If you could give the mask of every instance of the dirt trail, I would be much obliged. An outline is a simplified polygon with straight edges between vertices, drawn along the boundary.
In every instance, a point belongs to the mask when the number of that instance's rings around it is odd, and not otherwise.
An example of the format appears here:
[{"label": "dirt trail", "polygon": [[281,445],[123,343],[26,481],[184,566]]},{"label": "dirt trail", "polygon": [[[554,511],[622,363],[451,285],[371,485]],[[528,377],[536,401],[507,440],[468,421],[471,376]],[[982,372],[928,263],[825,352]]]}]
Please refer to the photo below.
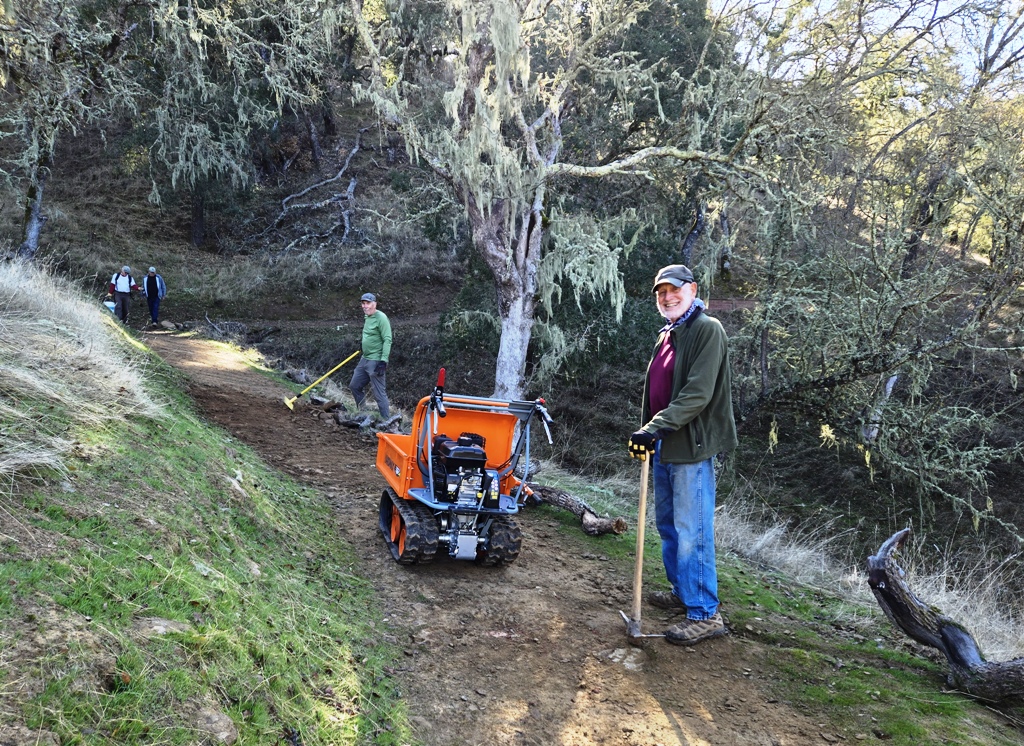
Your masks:
[{"label": "dirt trail", "polygon": [[[524,534],[522,556],[510,567],[496,570],[441,558],[423,567],[400,567],[391,558],[377,530],[377,506],[384,483],[374,466],[376,439],[318,420],[316,411],[298,403],[293,413],[281,401],[289,392],[247,368],[234,353],[197,339],[157,332],[143,338],[165,361],[188,374],[191,394],[207,417],[259,452],[267,462],[322,492],[340,532],[356,550],[361,575],[375,579],[393,633],[406,652],[396,675],[418,737],[427,745],[506,744],[712,745],[723,746],[810,744],[833,739],[827,728],[771,698],[761,686],[772,674],[771,649],[734,634],[687,650],[653,639],[643,651],[627,647],[624,624],[617,611],[630,608],[632,568],[598,557],[585,535],[565,532],[541,513],[527,509],[519,518]],[[667,623],[663,612],[644,606],[645,628],[660,631]]]}]

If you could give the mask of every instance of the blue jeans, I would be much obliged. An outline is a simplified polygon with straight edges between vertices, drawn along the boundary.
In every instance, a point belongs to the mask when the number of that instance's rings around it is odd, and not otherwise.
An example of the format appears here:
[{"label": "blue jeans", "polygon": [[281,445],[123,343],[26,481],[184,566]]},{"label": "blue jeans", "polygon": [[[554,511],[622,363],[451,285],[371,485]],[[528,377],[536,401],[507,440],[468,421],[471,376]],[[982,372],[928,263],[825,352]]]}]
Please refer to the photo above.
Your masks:
[{"label": "blue jeans", "polygon": [[707,619],[715,614],[719,606],[714,537],[715,480],[713,459],[691,464],[660,463],[661,442],[657,442],[653,463],[656,523],[662,542],[662,553],[665,570],[673,592],[685,605],[689,619]]},{"label": "blue jeans", "polygon": [[158,317],[160,302],[159,297],[151,297],[147,296],[147,301],[153,325],[158,323]]}]

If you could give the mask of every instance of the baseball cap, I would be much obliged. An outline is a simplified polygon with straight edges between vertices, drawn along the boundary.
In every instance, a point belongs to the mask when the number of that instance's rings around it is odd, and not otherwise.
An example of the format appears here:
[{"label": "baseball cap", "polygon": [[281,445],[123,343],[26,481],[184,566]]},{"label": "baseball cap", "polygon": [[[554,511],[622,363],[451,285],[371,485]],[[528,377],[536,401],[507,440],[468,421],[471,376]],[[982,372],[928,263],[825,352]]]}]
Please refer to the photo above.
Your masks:
[{"label": "baseball cap", "polygon": [[376,302],[376,296],[372,293],[364,293],[361,297],[361,302]]},{"label": "baseball cap", "polygon": [[122,272],[130,272],[130,268],[128,265],[124,265],[121,269]]},{"label": "baseball cap", "polygon": [[149,273],[155,273],[156,271],[155,267],[150,266],[148,270]]},{"label": "baseball cap", "polygon": [[668,283],[678,288],[685,284],[696,282],[692,272],[686,265],[679,264],[664,266],[658,273],[654,282],[654,292],[660,284]]}]

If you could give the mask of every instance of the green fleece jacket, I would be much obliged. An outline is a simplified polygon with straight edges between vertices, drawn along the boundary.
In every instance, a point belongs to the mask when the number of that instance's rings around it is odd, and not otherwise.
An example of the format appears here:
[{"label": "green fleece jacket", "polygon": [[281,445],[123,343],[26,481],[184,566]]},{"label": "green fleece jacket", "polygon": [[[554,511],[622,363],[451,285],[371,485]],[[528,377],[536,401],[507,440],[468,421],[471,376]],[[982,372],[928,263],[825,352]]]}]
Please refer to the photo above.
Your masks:
[{"label": "green fleece jacket", "polygon": [[388,317],[382,312],[378,310],[371,315],[365,317],[362,335],[362,354],[364,359],[388,362],[392,343],[392,331]]},{"label": "green fleece jacket", "polygon": [[642,412],[643,430],[661,437],[661,460],[665,463],[696,463],[735,448],[738,443],[731,398],[731,375],[726,333],[718,320],[701,313],[693,319],[679,325],[669,332],[675,353],[675,360],[670,404],[663,410],[652,414],[649,401],[650,363],[645,381]]}]

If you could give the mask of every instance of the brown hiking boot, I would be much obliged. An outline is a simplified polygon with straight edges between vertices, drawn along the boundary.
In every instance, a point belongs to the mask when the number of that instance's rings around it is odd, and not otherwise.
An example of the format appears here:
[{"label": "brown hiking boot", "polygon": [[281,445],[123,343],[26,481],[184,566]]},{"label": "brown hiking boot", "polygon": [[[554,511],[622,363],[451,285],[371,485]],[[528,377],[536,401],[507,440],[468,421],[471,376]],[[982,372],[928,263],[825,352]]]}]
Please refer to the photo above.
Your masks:
[{"label": "brown hiking boot", "polygon": [[728,633],[720,613],[716,612],[712,617],[702,620],[686,619],[682,622],[667,629],[665,634],[667,642],[677,645],[691,646],[708,639],[718,637]]},{"label": "brown hiking boot", "polygon": [[669,610],[685,610],[686,608],[682,601],[671,591],[655,591],[647,594],[647,600],[649,604],[658,608]]}]

